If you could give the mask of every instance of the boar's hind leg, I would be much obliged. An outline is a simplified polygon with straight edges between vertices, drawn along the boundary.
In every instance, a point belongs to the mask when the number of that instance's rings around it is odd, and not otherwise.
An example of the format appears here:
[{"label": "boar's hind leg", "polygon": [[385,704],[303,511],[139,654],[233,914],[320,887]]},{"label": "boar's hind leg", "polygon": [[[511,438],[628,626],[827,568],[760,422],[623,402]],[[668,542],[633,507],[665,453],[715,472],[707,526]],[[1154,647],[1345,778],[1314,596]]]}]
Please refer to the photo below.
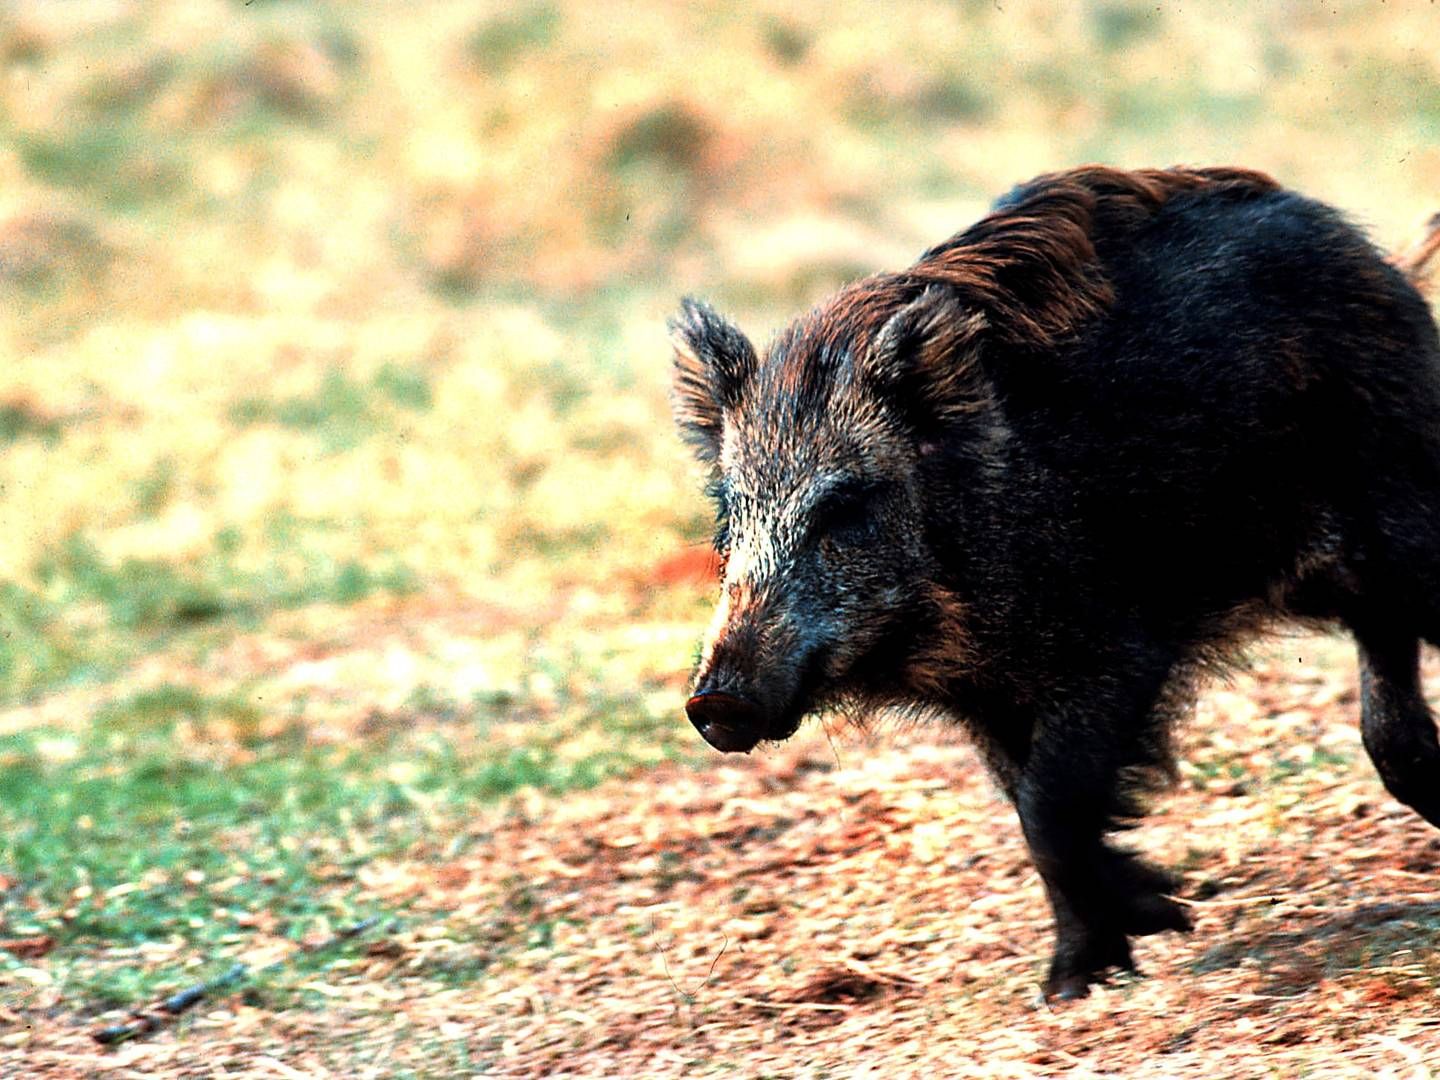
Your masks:
[{"label": "boar's hind leg", "polygon": [[1156,704],[1165,674],[1138,680],[1128,696],[1117,691],[1112,671],[1110,679],[1096,681],[1111,688],[1109,693],[1091,696],[1082,710],[1073,699],[1063,714],[1040,718],[1014,796],[1025,837],[1055,914],[1057,943],[1045,989],[1047,997],[1071,998],[1086,995],[1090,984],[1102,981],[1108,968],[1133,969],[1128,937],[1190,927],[1183,909],[1165,894],[1173,891],[1174,880],[1162,871],[1106,844],[1103,838],[1119,817],[1130,817],[1136,812],[1126,804],[1120,781],[1124,765],[1135,764],[1145,725],[1155,723]]},{"label": "boar's hind leg", "polygon": [[1389,793],[1440,827],[1440,753],[1435,724],[1422,693],[1419,676],[1419,637],[1405,632],[1358,626],[1353,627],[1361,658],[1362,734],[1364,745]]}]

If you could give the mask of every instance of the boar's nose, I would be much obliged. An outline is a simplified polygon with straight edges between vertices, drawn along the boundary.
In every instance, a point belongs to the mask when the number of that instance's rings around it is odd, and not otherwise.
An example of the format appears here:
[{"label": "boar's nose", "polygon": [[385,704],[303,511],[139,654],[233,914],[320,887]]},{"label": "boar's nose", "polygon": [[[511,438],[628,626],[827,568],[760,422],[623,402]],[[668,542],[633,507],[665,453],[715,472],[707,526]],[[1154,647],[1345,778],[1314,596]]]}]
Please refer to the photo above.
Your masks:
[{"label": "boar's nose", "polygon": [[759,740],[763,725],[763,713],[759,706],[743,698],[721,691],[709,690],[695,694],[686,702],[686,712],[692,723],[705,740],[715,749],[726,752],[749,752]]}]

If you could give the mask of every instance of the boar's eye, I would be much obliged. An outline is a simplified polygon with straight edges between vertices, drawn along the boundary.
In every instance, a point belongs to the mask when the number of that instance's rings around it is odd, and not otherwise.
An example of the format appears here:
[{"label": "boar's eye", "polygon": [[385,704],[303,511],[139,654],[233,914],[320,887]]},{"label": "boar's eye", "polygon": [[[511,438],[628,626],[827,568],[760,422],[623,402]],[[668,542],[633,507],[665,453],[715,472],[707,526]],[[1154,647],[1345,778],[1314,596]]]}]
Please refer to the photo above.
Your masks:
[{"label": "boar's eye", "polygon": [[823,537],[827,536],[842,542],[863,537],[873,525],[876,507],[884,493],[885,485],[876,482],[849,478],[826,493],[814,510],[812,528],[814,535]]}]

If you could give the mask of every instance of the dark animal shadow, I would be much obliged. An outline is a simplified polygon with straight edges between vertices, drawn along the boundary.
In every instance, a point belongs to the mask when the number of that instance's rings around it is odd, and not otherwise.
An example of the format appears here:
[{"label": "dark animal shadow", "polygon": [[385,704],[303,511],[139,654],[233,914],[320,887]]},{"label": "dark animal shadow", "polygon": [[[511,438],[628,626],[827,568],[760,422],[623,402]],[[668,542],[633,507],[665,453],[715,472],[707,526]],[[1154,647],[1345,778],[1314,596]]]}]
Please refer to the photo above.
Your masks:
[{"label": "dark animal shadow", "polygon": [[[1386,976],[1415,977],[1419,966],[1430,978],[1440,966],[1440,899],[1429,901],[1369,903],[1309,919],[1303,929],[1277,929],[1258,933],[1251,927],[1237,929],[1232,936],[1208,949],[1189,966],[1197,975],[1241,966],[1248,960],[1256,965],[1262,977],[1262,992],[1282,996],[1303,994],[1323,980],[1385,968]],[[1409,976],[1388,960],[1401,951],[1406,953],[1404,966]]]}]

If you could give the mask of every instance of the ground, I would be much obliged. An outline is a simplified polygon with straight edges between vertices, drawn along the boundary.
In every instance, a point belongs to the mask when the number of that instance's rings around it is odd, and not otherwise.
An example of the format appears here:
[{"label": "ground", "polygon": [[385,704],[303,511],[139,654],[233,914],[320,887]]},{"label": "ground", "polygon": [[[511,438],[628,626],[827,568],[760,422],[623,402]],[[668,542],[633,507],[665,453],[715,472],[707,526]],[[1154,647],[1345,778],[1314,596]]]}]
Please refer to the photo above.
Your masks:
[{"label": "ground", "polygon": [[[1181,871],[1195,932],[1143,940],[1136,949],[1142,976],[1119,978],[1084,1001],[1047,1007],[1037,994],[1050,937],[1043,892],[1025,857],[1015,821],[963,742],[939,726],[813,731],[749,756],[666,764],[577,793],[547,796],[531,790],[459,817],[439,811],[424,837],[318,876],[349,878],[350,906],[381,914],[378,923],[295,975],[289,1007],[277,1007],[276,989],[222,991],[162,1029],[105,1049],[92,1033],[126,1018],[125,1009],[79,1010],[46,976],[46,944],[35,942],[31,969],[12,970],[0,1067],[38,1076],[143,1075],[859,1076],[1429,1076],[1440,1067],[1440,1026],[1431,1007],[1440,975],[1440,900],[1432,886],[1440,835],[1382,792],[1358,743],[1353,662],[1338,639],[1298,637],[1277,640],[1234,682],[1209,689],[1185,737],[1180,779],[1133,841]],[[258,967],[296,947],[263,912],[244,920],[223,964],[172,943],[109,947],[105,963],[166,969],[163,994],[212,976],[237,958]],[[355,628],[368,646],[385,636],[373,624]]]}]

